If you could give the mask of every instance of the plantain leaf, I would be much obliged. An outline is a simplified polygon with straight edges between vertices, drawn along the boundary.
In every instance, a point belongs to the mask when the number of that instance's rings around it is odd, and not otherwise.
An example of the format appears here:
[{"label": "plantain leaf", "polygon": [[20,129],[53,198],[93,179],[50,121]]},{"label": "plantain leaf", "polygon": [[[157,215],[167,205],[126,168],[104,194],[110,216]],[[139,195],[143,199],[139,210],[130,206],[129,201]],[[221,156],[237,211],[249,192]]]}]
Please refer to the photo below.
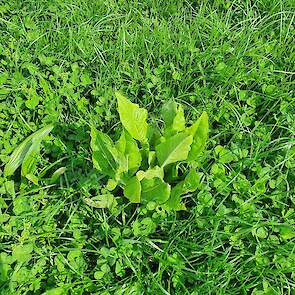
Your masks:
[{"label": "plantain leaf", "polygon": [[141,154],[136,142],[127,131],[123,130],[121,136],[118,141],[117,140],[116,146],[119,152],[124,155],[125,159],[125,165],[126,165],[125,169],[126,173],[128,170],[132,176],[138,169],[141,163],[142,157],[141,159]]},{"label": "plantain leaf", "polygon": [[[9,176],[13,174],[16,170],[23,162],[33,143],[41,142],[51,131],[53,129],[53,125],[49,125],[44,127],[32,134],[28,137],[15,149],[10,158],[9,162],[5,165],[4,170],[4,174],[5,176]],[[31,160],[28,160],[26,170],[32,164]],[[31,151],[36,150],[36,146],[31,149]],[[28,156],[27,160],[30,157]]]},{"label": "plantain leaf", "polygon": [[130,200],[130,202],[135,203],[140,203],[141,197],[141,184],[137,177],[135,176],[133,177],[131,177],[126,184],[125,188],[124,189],[124,196]]},{"label": "plantain leaf", "polygon": [[91,141],[90,145],[93,152],[92,155],[92,160],[95,168],[102,172],[102,173],[111,177],[115,178],[117,170],[119,167],[119,155],[117,150],[113,142],[110,137],[102,132],[97,130],[93,126],[91,129]]},{"label": "plantain leaf", "polygon": [[193,136],[193,142],[188,157],[188,161],[192,161],[197,159],[197,158],[204,149],[208,135],[209,126],[208,121],[208,116],[206,112],[203,112],[199,119],[190,127],[187,129],[189,133]]},{"label": "plantain leaf", "polygon": [[146,121],[148,115],[147,110],[141,108],[136,104],[135,104],[130,101],[124,96],[119,92],[115,93],[117,99],[118,105],[118,110],[121,122],[126,130],[127,130],[134,139],[138,140],[143,143],[147,142],[147,137],[148,125]]},{"label": "plantain leaf", "polygon": [[[31,181],[32,177],[31,176],[32,173],[33,174],[34,169],[35,169],[39,154],[40,154],[40,149],[41,141],[38,139],[33,138],[31,142],[32,142],[30,147],[23,160],[21,168],[21,174],[27,178]],[[30,175],[31,180],[26,176],[29,175]],[[33,182],[36,184],[36,181]]]},{"label": "plantain leaf", "polygon": [[165,203],[169,198],[170,194],[170,185],[166,183],[161,179],[157,177],[155,177],[150,179],[144,178],[141,182],[141,189],[142,187],[141,194],[141,201],[147,203],[151,201],[153,201],[159,204]]},{"label": "plantain leaf", "polygon": [[163,142],[156,146],[156,153],[159,164],[163,167],[169,164],[184,160],[186,160],[190,151],[190,145],[192,144],[193,140],[193,136],[183,132],[178,134],[177,134],[169,138],[164,142]]}]

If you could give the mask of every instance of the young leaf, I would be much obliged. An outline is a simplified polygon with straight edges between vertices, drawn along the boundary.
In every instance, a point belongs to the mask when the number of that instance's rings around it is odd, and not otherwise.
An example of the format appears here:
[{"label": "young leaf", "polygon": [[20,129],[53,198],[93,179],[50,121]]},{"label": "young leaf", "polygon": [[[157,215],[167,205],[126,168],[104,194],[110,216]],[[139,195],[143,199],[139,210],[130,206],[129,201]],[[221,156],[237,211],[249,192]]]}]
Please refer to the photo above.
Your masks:
[{"label": "young leaf", "polygon": [[186,193],[193,192],[197,189],[200,184],[201,178],[203,174],[201,173],[197,173],[195,169],[191,169],[187,175],[184,180],[183,187],[183,192]]},{"label": "young leaf", "polygon": [[102,194],[91,198],[85,198],[84,201],[86,204],[92,207],[97,208],[110,208],[116,205],[116,201],[113,195],[111,194]]},{"label": "young leaf", "polygon": [[92,127],[91,130],[91,142],[90,144],[93,152],[92,157],[94,167],[103,173],[111,177],[115,178],[116,173],[119,166],[118,162],[119,158],[118,152],[115,147],[110,137],[102,132],[97,130]]},{"label": "young leaf", "polygon": [[141,170],[136,173],[136,175],[139,180],[140,181],[145,178],[146,179],[151,179],[155,177],[162,179],[164,178],[164,172],[163,168],[159,167],[160,166],[156,166],[152,168],[147,169],[149,170],[143,171]]},{"label": "young leaf", "polygon": [[178,132],[182,132],[185,128],[185,122],[184,111],[181,105],[173,101],[169,101],[163,106],[162,111],[162,116],[164,120],[165,124],[165,129],[166,129],[165,133],[173,133],[173,131]]},{"label": "young leaf", "polygon": [[183,186],[184,182],[182,181],[183,182],[179,182],[176,186],[172,188],[171,193],[171,195],[167,202],[165,203],[165,207],[170,210],[175,210],[177,211],[182,210],[186,210],[186,208],[184,204],[181,199],[181,197],[183,193]]},{"label": "young leaf", "polygon": [[154,166],[154,165],[156,161],[156,155],[155,151],[149,151],[148,156],[148,163],[150,167]]},{"label": "young leaf", "polygon": [[144,144],[147,140],[147,135],[148,125],[146,121],[147,117],[147,110],[141,108],[136,104],[133,103],[120,93],[116,92],[115,94],[117,99],[118,105],[118,110],[121,122],[126,130],[127,130],[134,139],[138,140]]},{"label": "young leaf", "polygon": [[130,200],[130,202],[135,203],[140,203],[141,191],[141,186],[140,182],[136,176],[130,178],[126,184],[125,188],[124,189],[124,196]]},{"label": "young leaf", "polygon": [[127,167],[126,166],[126,171],[129,171],[131,175],[135,173],[138,169],[141,163],[142,157],[141,159],[141,154],[138,147],[136,142],[130,135],[127,131],[123,130],[122,134],[117,143],[116,142],[116,146],[119,152],[120,152],[124,155],[126,159],[126,163]]},{"label": "young leaf", "polygon": [[146,203],[153,201],[159,204],[165,203],[169,198],[170,194],[170,185],[166,183],[161,179],[157,177],[154,178],[150,179],[148,179],[144,178],[141,182],[142,192],[141,196],[141,200]]},{"label": "young leaf", "polygon": [[209,124],[208,123],[208,116],[206,112],[203,112],[199,119],[190,127],[188,129],[189,135],[190,133],[193,137],[193,142],[191,146],[191,149],[188,156],[188,161],[192,161],[196,159],[204,149],[208,135]]},{"label": "young leaf", "polygon": [[23,162],[25,157],[30,149],[33,142],[33,138],[35,140],[39,140],[40,142],[50,133],[53,128],[53,125],[49,125],[44,127],[32,134],[28,137],[15,149],[10,158],[9,162],[5,165],[4,170],[4,174],[5,176],[9,176],[13,174],[16,170],[22,163]]},{"label": "young leaf", "polygon": [[183,132],[175,135],[171,137],[167,140],[164,142],[156,146],[156,153],[159,164],[163,167],[169,164],[184,160],[186,160],[190,151],[190,147],[193,141],[193,136],[187,134]]}]

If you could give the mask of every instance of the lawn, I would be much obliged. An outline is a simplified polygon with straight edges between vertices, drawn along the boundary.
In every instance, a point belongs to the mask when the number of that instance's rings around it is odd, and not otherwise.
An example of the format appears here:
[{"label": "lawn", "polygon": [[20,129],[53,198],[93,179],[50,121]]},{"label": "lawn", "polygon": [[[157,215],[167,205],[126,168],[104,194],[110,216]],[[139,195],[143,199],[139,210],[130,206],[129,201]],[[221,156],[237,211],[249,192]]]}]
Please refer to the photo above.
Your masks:
[{"label": "lawn", "polygon": [[[0,295],[127,294],[251,294],[255,295],[294,294],[295,286],[295,49],[295,0],[218,0],[214,1],[166,0],[128,1],[116,0],[1,0],[0,5]],[[103,137],[104,142],[117,141],[122,133],[116,91],[149,112],[148,123],[163,128],[168,127],[161,108],[173,101],[189,126],[207,114],[209,127],[206,144],[196,159],[188,163],[181,161],[177,166],[167,162],[182,180],[192,170],[198,183],[194,191],[187,191],[181,198],[182,210],[173,210],[155,201],[160,196],[160,190],[149,196],[153,201],[136,203],[133,199],[134,185],[127,193],[112,180],[107,182],[110,171],[97,164],[94,154],[100,155],[104,150],[97,147],[94,138]],[[46,127],[49,133],[32,148],[27,147],[30,157],[9,174],[5,170],[13,152],[29,136]],[[112,204],[100,201],[101,196],[111,196]],[[149,153],[148,162],[152,162],[153,153]],[[144,144],[142,154],[147,151]]]}]

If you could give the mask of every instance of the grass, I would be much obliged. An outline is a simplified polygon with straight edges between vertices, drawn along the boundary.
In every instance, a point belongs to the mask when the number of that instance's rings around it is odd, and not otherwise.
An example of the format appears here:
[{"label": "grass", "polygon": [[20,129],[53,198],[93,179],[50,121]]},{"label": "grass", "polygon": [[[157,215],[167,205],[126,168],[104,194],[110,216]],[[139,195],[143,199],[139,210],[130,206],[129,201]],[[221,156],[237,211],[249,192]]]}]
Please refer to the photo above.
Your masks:
[{"label": "grass", "polygon": [[[295,160],[294,35],[294,4],[292,0],[226,1],[83,1],[77,0],[55,1],[13,1],[0,2],[0,281],[0,294],[278,294],[294,294],[295,256],[294,237]],[[194,121],[204,110],[208,112],[210,123],[209,143],[198,168],[205,176],[198,192],[185,198],[189,210],[173,214],[131,205],[123,198],[118,199],[120,212],[117,216],[107,210],[88,207],[82,200],[95,192],[102,181],[101,175],[94,170],[91,160],[89,126],[94,125],[114,138],[118,119],[113,91],[119,89],[151,113],[154,121],[159,121],[159,107],[171,97],[183,104],[188,120]],[[47,175],[62,166],[68,168],[56,186],[48,186],[42,181],[37,185],[22,181],[18,173],[13,178],[5,178],[1,172],[11,153],[26,136],[48,123],[55,123],[53,134],[44,145],[37,172]]]}]

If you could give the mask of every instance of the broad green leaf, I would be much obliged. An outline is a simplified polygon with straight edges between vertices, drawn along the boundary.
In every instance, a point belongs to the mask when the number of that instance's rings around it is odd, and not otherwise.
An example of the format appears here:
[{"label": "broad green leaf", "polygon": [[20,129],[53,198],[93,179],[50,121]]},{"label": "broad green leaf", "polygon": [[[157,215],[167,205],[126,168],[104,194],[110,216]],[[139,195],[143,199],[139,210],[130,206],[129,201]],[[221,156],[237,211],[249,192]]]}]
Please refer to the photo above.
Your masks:
[{"label": "broad green leaf", "polygon": [[186,193],[193,192],[199,187],[202,175],[204,174],[200,173],[197,173],[195,169],[191,169],[187,175],[184,180],[183,187],[183,192]]},{"label": "broad green leaf", "polygon": [[116,205],[116,201],[113,195],[111,194],[102,194],[91,198],[85,198],[84,201],[86,204],[92,207],[97,208],[110,208]]},{"label": "broad green leaf", "polygon": [[141,154],[138,147],[136,142],[127,131],[123,130],[123,131],[120,138],[116,144],[116,146],[119,152],[124,155],[125,159],[126,166],[125,169],[126,173],[129,170],[130,174],[134,174],[138,169],[141,163],[142,157],[141,159]]},{"label": "broad green leaf", "polygon": [[133,103],[120,93],[116,92],[115,94],[117,99],[118,105],[118,110],[121,122],[126,130],[127,130],[134,139],[138,140],[143,143],[147,141],[147,137],[148,125],[146,121],[148,115],[147,110],[141,108],[136,104]]},{"label": "broad green leaf", "polygon": [[176,186],[171,189],[171,195],[167,202],[165,203],[165,207],[170,210],[175,210],[177,211],[182,210],[186,210],[186,208],[183,202],[181,197],[183,194],[183,188],[184,182],[182,181],[183,182],[179,182]]},{"label": "broad green leaf", "polygon": [[33,143],[33,139],[35,141],[40,141],[40,142],[50,133],[53,128],[53,125],[49,125],[44,127],[32,134],[28,137],[15,149],[10,158],[9,162],[5,165],[4,170],[4,174],[5,176],[9,176],[13,174],[16,170],[23,162]]},{"label": "broad green leaf", "polygon": [[178,132],[183,131],[185,128],[185,122],[184,111],[181,105],[173,101],[169,101],[163,106],[162,111],[162,116],[164,120],[165,124],[165,133],[169,133],[167,134],[173,133],[173,131]]},{"label": "broad green leaf", "polygon": [[186,160],[190,151],[190,147],[193,141],[193,136],[187,134],[183,132],[175,135],[171,137],[167,140],[156,146],[156,153],[159,164],[163,167],[169,164],[184,160]]},{"label": "broad green leaf", "polygon": [[187,129],[189,133],[193,136],[193,142],[191,146],[191,149],[188,156],[188,160],[191,161],[196,160],[202,151],[204,150],[206,142],[208,135],[209,126],[208,121],[208,116],[206,112],[203,112],[199,119],[190,127]]},{"label": "broad green leaf", "polygon": [[147,169],[149,170],[143,171],[141,170],[136,173],[136,175],[139,180],[140,181],[145,178],[146,179],[151,179],[155,177],[162,179],[164,178],[164,172],[163,168],[159,167],[160,166],[156,166],[152,168]]},{"label": "broad green leaf", "polygon": [[124,196],[130,200],[130,202],[135,203],[140,203],[141,195],[141,186],[140,182],[136,176],[130,178],[126,184],[125,188],[124,189]]},{"label": "broad green leaf", "polygon": [[104,174],[109,176],[115,178],[116,173],[119,166],[119,157],[118,152],[114,144],[109,136],[100,131],[99,131],[92,127],[91,130],[91,143],[90,143],[92,151],[93,151],[92,156],[94,167],[100,171]]},{"label": "broad green leaf", "polygon": [[141,201],[147,203],[151,201],[153,201],[159,204],[165,203],[169,198],[170,194],[170,185],[166,183],[161,179],[157,177],[154,177],[156,178],[148,179],[144,178],[141,182],[142,192],[141,197]]}]

